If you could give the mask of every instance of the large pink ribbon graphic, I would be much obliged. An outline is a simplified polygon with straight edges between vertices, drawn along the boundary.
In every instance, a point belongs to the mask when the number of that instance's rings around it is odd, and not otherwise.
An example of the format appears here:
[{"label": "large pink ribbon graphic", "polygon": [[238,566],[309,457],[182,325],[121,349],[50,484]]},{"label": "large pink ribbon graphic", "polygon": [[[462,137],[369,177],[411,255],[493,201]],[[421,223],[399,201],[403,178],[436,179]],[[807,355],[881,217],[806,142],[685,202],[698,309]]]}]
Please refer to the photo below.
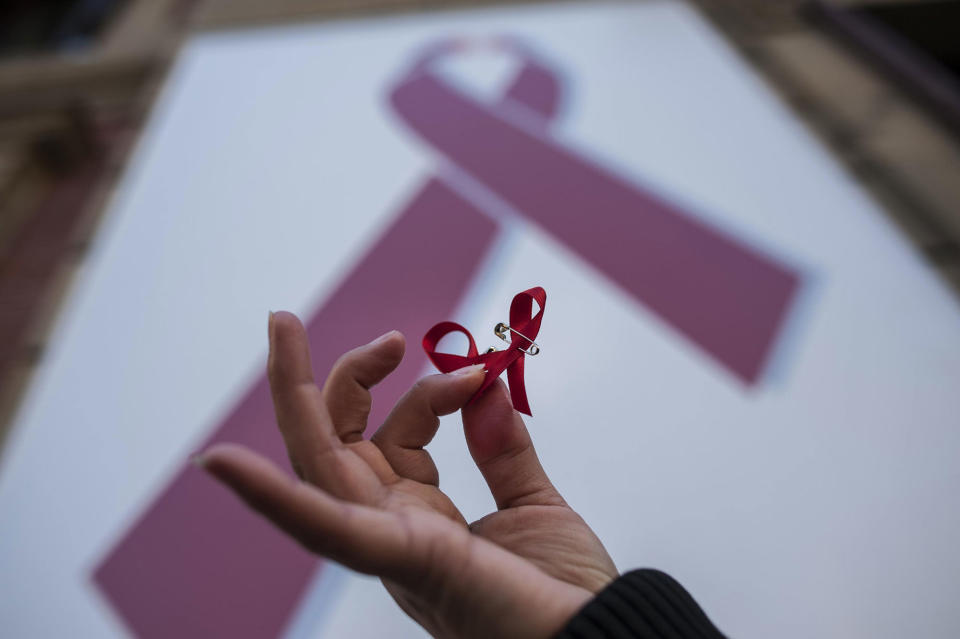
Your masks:
[{"label": "large pink ribbon graphic", "polygon": [[562,146],[550,137],[547,125],[558,109],[559,87],[555,74],[515,43],[504,43],[524,55],[525,62],[517,80],[498,105],[485,105],[464,95],[431,70],[436,59],[458,48],[456,42],[430,51],[392,93],[391,102],[405,123],[435,150],[446,156],[453,164],[580,255],[745,383],[758,380],[799,282],[797,274],[767,256]]},{"label": "large pink ribbon graphic", "polygon": [[[487,104],[463,94],[434,72],[437,58],[457,51],[463,45],[449,42],[429,49],[391,91],[390,104],[406,125],[470,179],[508,203],[517,214],[553,235],[737,378],[750,385],[759,380],[800,282],[798,275],[770,257],[573,152],[551,137],[549,125],[559,106],[560,88],[554,72],[516,43],[500,41],[523,61],[515,79],[498,104]],[[130,630],[143,637],[262,637],[282,634],[319,564],[198,472],[185,466],[145,510],[96,569],[94,579]],[[306,322],[316,370],[321,376],[342,352],[393,328],[416,337],[437,320],[453,314],[493,244],[498,224],[460,188],[461,180],[432,177]],[[202,446],[225,440],[244,444],[286,464],[282,442],[275,429],[267,384],[263,377],[250,388]],[[422,371],[427,358],[410,347],[404,362],[377,390],[370,425],[378,425],[397,398]]]}]

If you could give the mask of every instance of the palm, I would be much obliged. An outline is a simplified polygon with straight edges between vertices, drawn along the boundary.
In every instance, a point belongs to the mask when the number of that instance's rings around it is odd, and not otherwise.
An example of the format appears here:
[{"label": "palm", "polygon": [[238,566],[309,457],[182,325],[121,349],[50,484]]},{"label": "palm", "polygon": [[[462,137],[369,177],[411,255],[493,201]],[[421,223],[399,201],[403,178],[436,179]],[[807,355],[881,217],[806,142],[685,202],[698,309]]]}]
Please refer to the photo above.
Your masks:
[{"label": "palm", "polygon": [[439,487],[437,469],[425,448],[439,428],[439,416],[461,409],[483,380],[483,371],[473,370],[460,375],[436,375],[422,379],[399,402],[371,440],[362,438],[371,401],[368,389],[396,367],[403,355],[403,339],[396,332],[345,355],[333,368],[321,393],[314,383],[303,328],[293,315],[285,314],[271,321],[270,378],[278,422],[295,470],[305,482],[293,485],[271,464],[247,451],[225,446],[207,453],[207,467],[251,504],[310,549],[362,572],[379,575],[400,606],[435,636],[547,636],[555,632],[572,613],[616,576],[616,569],[597,538],[577,514],[568,507],[544,474],[521,419],[512,409],[501,383],[462,410],[469,449],[493,494],[498,510],[470,525]]},{"label": "palm", "polygon": [[[411,539],[419,540],[424,547],[418,551],[430,556],[449,556],[454,562],[461,558],[445,551],[446,547],[469,547],[461,538],[471,534],[491,542],[539,568],[545,576],[594,592],[607,583],[616,573],[602,545],[582,519],[557,496],[554,503],[516,506],[496,511],[468,525],[452,500],[435,485],[398,476],[379,446],[376,439],[364,440],[345,445],[342,462],[349,470],[356,496],[370,505],[396,516],[398,526],[411,528]],[[416,475],[435,477],[438,471],[429,458],[423,458]],[[470,550],[481,555],[490,550],[483,544],[474,544]]]},{"label": "palm", "polygon": [[470,525],[472,532],[506,549],[530,562],[552,578],[595,592],[600,590],[616,576],[616,569],[599,540],[581,518],[567,506],[529,505],[495,512]]}]

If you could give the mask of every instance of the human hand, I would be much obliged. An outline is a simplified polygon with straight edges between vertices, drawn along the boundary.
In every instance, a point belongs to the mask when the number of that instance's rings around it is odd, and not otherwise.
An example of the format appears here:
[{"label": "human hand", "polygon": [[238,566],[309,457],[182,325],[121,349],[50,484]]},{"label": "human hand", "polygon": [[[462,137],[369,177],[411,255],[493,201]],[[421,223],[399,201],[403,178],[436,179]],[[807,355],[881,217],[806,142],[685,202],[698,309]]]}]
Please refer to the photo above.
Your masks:
[{"label": "human hand", "polygon": [[[523,421],[513,408],[502,381],[464,408],[484,379],[481,367],[422,378],[399,401],[371,440],[362,439],[372,401],[368,390],[395,369],[404,355],[404,337],[395,331],[346,354],[335,364],[322,390],[314,382],[306,334],[298,319],[287,312],[271,316],[268,372],[278,423],[296,474],[304,481],[297,481],[258,454],[237,445],[217,444],[200,456],[200,464],[307,549],[363,573],[379,576],[401,608],[435,637],[549,637],[557,633],[578,610],[619,573],[597,537],[561,497],[543,471]],[[468,447],[492,493],[498,510],[470,524],[439,487],[438,471],[426,449],[439,427],[439,417],[461,409]]]}]

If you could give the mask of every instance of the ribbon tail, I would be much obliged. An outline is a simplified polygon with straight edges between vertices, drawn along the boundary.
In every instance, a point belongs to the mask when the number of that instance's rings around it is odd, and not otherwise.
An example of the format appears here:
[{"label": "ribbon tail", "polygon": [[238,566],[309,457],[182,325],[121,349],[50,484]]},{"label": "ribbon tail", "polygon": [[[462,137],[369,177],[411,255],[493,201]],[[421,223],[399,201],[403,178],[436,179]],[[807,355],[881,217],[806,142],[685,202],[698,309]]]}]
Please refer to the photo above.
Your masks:
[{"label": "ribbon tail", "polygon": [[514,409],[521,413],[532,416],[527,397],[524,379],[524,363],[525,357],[521,356],[514,361],[507,369],[507,375]]}]

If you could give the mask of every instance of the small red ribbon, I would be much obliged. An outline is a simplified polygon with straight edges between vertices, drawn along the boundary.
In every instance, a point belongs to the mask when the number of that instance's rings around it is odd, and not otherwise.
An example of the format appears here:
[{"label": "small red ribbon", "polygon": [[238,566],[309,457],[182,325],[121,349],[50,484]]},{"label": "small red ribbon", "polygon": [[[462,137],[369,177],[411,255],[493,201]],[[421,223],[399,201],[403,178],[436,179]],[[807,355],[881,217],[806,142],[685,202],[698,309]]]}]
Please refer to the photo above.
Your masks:
[{"label": "small red ribbon", "polygon": [[[423,338],[423,347],[428,357],[441,372],[446,373],[476,364],[485,364],[486,375],[483,383],[471,401],[481,394],[506,370],[514,409],[524,414],[531,415],[524,382],[524,355],[538,335],[545,306],[546,294],[543,288],[535,287],[517,294],[512,300],[509,315],[509,326],[513,329],[509,346],[504,350],[479,354],[474,339],[468,330],[455,322],[441,322],[432,327]],[[437,352],[436,347],[442,338],[451,332],[461,332],[468,338],[469,346],[466,356]],[[533,315],[533,301],[539,304],[539,311]]]}]

